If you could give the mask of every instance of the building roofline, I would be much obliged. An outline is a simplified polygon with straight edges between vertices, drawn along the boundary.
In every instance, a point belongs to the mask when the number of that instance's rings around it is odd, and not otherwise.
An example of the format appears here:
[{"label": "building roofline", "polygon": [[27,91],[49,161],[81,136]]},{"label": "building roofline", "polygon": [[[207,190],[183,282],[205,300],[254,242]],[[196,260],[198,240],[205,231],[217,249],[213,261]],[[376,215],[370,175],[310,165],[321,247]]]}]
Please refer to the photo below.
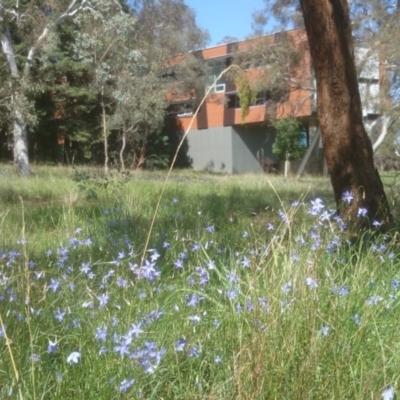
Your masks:
[{"label": "building roofline", "polygon": [[304,31],[304,28],[295,28],[291,29],[283,30],[273,32],[263,35],[251,37],[245,39],[229,42],[217,44],[212,46],[208,46],[191,51],[191,53],[194,53],[200,51],[217,48],[219,47],[246,42],[262,38],[266,38],[277,34],[285,32]]}]

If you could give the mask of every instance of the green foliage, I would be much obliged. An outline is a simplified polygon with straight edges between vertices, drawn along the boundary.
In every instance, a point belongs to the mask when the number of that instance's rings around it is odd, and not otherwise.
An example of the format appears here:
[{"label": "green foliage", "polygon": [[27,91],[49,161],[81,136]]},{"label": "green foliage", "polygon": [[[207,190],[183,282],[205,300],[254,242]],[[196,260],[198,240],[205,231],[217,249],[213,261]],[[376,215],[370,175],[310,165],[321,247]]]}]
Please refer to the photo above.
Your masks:
[{"label": "green foliage", "polygon": [[272,149],[273,153],[281,160],[285,160],[288,154],[290,160],[295,160],[303,156],[305,152],[305,147],[301,143],[302,136],[301,131],[301,126],[299,122],[294,118],[289,117],[276,120],[273,124],[276,132],[276,138],[273,144]]},{"label": "green foliage", "polygon": [[251,88],[248,74],[245,72],[241,72],[234,76],[234,81],[237,88],[237,93],[240,100],[241,114],[241,124],[245,123],[245,120],[249,112],[249,109],[252,103],[253,104],[255,100],[256,94]]}]

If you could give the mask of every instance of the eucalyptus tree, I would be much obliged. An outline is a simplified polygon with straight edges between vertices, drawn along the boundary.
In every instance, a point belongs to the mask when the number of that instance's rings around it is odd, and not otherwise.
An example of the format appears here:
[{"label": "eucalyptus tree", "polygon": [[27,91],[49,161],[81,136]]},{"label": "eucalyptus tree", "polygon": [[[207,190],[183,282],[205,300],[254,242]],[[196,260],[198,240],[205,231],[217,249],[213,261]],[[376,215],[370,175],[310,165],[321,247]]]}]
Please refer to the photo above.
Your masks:
[{"label": "eucalyptus tree", "polygon": [[175,62],[181,55],[203,46],[207,37],[206,33],[197,28],[193,11],[180,0],[144,0],[134,2],[128,14],[111,2],[106,6],[104,1],[96,5],[96,13],[81,16],[77,19],[80,29],[76,44],[76,58],[91,65],[95,72],[93,83],[98,89],[103,112],[103,135],[105,155],[105,171],[108,171],[107,138],[110,130],[118,130],[121,140],[121,146],[119,154],[121,169],[125,168],[124,154],[128,144],[132,152],[133,166],[141,169],[150,155],[149,150],[151,146],[165,145],[166,139],[161,134],[169,99],[173,96],[187,95],[194,86],[199,85],[200,63],[192,54],[188,54],[179,62]]},{"label": "eucalyptus tree", "polygon": [[53,29],[67,19],[73,17],[89,6],[89,0],[50,1],[45,3],[38,1],[0,0],[0,36],[2,52],[2,60],[7,66],[8,76],[7,85],[9,85],[10,99],[8,106],[12,123],[14,162],[18,173],[22,175],[29,175],[31,171],[29,162],[28,147],[27,122],[33,121],[28,117],[34,113],[28,110],[32,108],[25,94],[32,84],[30,77],[33,64],[40,48],[46,40]]},{"label": "eucalyptus tree", "polygon": [[[364,126],[361,99],[358,84],[358,77],[355,62],[352,29],[348,4],[346,0],[264,0],[267,8],[275,18],[279,19],[287,26],[301,25],[303,20],[307,35],[317,86],[317,103],[318,117],[324,148],[324,152],[338,209],[345,221],[366,226],[376,221],[384,228],[392,226],[392,217],[381,180],[374,164],[372,145]],[[365,208],[368,217],[361,221],[357,216]],[[354,27],[355,34],[361,33],[361,26]],[[263,23],[268,19],[265,14]],[[390,1],[382,0],[382,4]],[[343,199],[344,192],[348,195]]]},{"label": "eucalyptus tree", "polygon": [[380,117],[368,123],[366,127],[372,139],[374,153],[381,146],[386,137],[390,138],[393,154],[395,150],[395,136],[399,134],[400,124],[400,8],[400,0],[352,0],[350,6],[350,10],[355,47],[364,50],[358,54],[357,66],[359,76],[363,74],[372,78],[374,74],[379,76],[379,83],[380,89],[378,93],[370,93],[368,80],[364,84],[366,93],[364,93],[363,100],[373,102]]},{"label": "eucalyptus tree", "polygon": [[109,132],[108,120],[115,107],[115,99],[112,95],[119,75],[126,64],[135,63],[137,52],[135,48],[136,24],[136,18],[133,14],[122,7],[121,3],[111,0],[92,0],[92,7],[88,13],[82,13],[74,20],[80,29],[75,42],[75,58],[89,66],[93,72],[92,86],[97,92],[101,109],[102,133],[104,148],[104,171],[107,175],[109,168],[108,140]]}]

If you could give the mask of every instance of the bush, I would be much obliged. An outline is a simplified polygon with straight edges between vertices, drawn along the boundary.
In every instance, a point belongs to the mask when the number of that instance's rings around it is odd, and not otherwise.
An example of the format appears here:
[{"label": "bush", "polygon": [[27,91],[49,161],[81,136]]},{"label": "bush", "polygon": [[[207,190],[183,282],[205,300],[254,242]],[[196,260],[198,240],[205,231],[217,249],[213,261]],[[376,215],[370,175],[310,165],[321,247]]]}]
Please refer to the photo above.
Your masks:
[{"label": "bush", "polygon": [[291,117],[280,119],[274,122],[273,126],[276,131],[276,139],[272,147],[272,151],[281,161],[286,159],[286,154],[288,154],[288,158],[290,161],[295,160],[303,156],[306,149],[301,142],[302,138],[301,129],[301,124],[294,118]]}]

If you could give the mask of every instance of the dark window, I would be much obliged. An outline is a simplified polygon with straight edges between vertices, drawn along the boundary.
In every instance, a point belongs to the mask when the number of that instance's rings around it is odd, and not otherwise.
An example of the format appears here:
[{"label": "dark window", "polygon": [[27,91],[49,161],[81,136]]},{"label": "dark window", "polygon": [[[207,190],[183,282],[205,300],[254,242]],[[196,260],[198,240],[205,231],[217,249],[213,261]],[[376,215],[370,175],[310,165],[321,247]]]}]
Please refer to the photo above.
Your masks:
[{"label": "dark window", "polygon": [[226,94],[226,102],[227,108],[240,108],[240,100],[237,94],[236,93]]}]

